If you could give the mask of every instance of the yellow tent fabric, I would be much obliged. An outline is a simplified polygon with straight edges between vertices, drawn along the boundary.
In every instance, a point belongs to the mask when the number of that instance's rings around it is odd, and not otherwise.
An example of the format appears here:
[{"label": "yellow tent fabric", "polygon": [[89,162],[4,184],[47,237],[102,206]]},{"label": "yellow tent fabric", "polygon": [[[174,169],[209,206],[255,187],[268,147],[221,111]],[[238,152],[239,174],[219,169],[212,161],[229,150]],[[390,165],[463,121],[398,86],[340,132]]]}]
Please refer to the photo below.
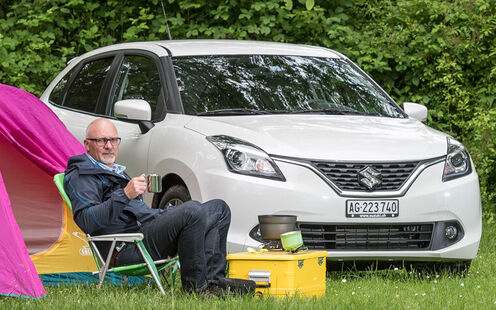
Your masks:
[{"label": "yellow tent fabric", "polygon": [[66,203],[61,198],[61,208],[63,211],[63,224],[59,238],[51,247],[44,251],[30,256],[39,274],[61,273],[82,272],[91,272],[97,270],[88,242],[85,235],[75,223],[72,217],[72,213]]}]

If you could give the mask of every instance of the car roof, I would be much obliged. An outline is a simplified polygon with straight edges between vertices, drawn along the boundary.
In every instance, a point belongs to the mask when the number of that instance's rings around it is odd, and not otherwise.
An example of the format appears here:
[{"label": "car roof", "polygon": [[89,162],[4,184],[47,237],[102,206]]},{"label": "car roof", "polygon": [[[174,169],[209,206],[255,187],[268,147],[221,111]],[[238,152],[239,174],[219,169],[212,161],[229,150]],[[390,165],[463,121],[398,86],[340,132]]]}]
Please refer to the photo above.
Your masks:
[{"label": "car roof", "polygon": [[245,40],[218,40],[196,39],[194,40],[177,40],[147,41],[115,44],[96,49],[83,55],[83,57],[117,50],[140,49],[152,50],[156,52],[160,51],[174,57],[209,55],[283,55],[324,57],[335,58],[344,58],[344,56],[332,50],[321,47],[307,45]]},{"label": "car roof", "polygon": [[167,41],[159,41],[155,43],[167,48],[171,52],[172,56],[216,55],[250,54],[271,55],[288,55],[309,56],[330,57],[334,58],[339,57],[339,54],[329,49],[321,47],[306,45],[271,42],[242,40],[171,40]]}]

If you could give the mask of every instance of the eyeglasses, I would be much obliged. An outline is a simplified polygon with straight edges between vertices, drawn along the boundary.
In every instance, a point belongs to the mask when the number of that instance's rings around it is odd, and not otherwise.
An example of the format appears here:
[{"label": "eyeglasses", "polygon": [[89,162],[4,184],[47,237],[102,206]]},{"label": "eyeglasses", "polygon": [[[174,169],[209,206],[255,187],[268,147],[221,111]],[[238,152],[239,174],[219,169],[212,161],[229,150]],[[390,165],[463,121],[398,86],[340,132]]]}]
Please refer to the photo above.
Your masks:
[{"label": "eyeglasses", "polygon": [[114,138],[86,138],[86,140],[93,141],[99,146],[102,147],[104,146],[109,142],[114,146],[120,145],[121,139],[120,137],[116,137]]}]

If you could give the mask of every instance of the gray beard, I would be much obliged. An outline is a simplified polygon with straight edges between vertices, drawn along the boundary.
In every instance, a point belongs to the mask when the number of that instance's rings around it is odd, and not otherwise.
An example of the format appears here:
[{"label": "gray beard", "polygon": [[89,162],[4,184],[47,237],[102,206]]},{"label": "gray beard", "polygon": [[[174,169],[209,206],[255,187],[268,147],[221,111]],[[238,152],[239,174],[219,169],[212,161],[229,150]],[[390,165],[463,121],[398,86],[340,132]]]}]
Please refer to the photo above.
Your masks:
[{"label": "gray beard", "polygon": [[101,161],[103,164],[110,165],[115,163],[115,156],[112,156],[112,158],[102,158]]}]

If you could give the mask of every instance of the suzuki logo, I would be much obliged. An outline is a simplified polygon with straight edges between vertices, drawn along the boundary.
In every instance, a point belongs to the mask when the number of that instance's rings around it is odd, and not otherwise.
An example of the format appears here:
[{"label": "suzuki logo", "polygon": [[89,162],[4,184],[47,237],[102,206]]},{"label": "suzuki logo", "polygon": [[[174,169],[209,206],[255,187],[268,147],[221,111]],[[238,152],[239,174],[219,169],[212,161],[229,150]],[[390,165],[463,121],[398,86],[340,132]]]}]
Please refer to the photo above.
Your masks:
[{"label": "suzuki logo", "polygon": [[382,177],[381,173],[372,167],[368,166],[358,172],[358,183],[366,187],[370,190],[372,190],[376,188],[380,185],[382,184]]}]

